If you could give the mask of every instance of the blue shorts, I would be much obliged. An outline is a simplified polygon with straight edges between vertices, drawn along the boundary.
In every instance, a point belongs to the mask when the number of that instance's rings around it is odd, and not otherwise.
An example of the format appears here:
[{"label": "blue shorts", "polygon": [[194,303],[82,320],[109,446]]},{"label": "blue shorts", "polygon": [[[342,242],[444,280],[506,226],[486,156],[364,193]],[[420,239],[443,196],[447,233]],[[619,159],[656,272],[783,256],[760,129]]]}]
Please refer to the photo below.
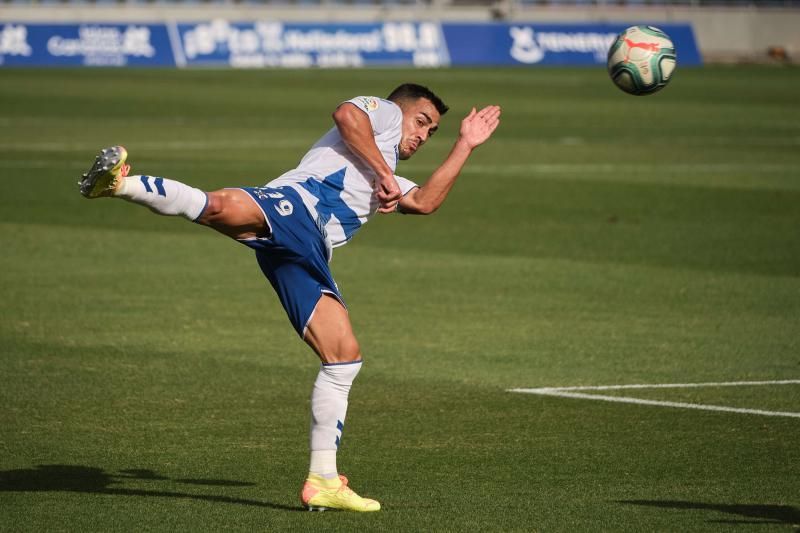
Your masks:
[{"label": "blue shorts", "polygon": [[238,241],[255,250],[259,265],[275,290],[296,331],[302,337],[318,302],[323,294],[330,294],[345,305],[328,266],[328,253],[323,233],[305,207],[299,194],[290,187],[269,188],[265,187],[241,188],[251,196],[263,212],[270,231],[270,237]]}]

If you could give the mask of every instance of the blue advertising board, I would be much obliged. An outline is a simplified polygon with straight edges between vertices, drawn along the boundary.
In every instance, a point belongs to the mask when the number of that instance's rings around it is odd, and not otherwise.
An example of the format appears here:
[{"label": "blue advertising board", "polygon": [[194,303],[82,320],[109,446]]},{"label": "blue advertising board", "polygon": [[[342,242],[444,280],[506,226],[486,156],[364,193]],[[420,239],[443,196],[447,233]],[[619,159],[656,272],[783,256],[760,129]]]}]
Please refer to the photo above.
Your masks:
[{"label": "blue advertising board", "polygon": [[97,23],[75,24],[35,24],[7,23],[0,25],[0,65],[13,66],[23,65],[42,66],[174,66],[175,62],[166,26],[162,24],[107,24]]},{"label": "blue advertising board", "polygon": [[[616,36],[632,24],[567,24],[509,23],[448,24],[442,26],[452,65],[476,66],[483,65],[605,65],[609,48]],[[658,27],[669,35],[676,47],[679,64],[685,66],[702,64],[691,26],[687,24],[659,24]]]},{"label": "blue advertising board", "polygon": [[[282,67],[296,68],[325,67],[414,66],[418,67],[467,66],[605,65],[607,51],[615,36],[631,24],[453,23],[423,22],[344,23],[232,22],[221,19],[207,22],[156,24],[52,24],[0,23],[0,66],[203,66],[249,68]],[[679,66],[698,65],[702,62],[691,26],[687,24],[666,24],[658,26],[671,37],[676,46]]]},{"label": "blue advertising board", "polygon": [[183,56],[176,57],[180,66],[205,65],[253,68],[268,67],[350,67],[402,65],[407,66],[444,66],[448,64],[447,50],[439,23],[398,22],[354,24],[295,23],[269,22],[231,23],[222,19],[206,23],[177,25]]}]

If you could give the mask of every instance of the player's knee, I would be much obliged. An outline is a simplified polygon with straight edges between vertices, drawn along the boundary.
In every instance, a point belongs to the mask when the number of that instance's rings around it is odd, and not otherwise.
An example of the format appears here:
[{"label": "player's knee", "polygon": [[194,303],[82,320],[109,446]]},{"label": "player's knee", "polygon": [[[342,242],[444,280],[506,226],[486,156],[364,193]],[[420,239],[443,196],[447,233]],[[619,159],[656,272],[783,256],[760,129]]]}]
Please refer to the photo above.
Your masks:
[{"label": "player's knee", "polygon": [[208,204],[203,214],[203,218],[207,217],[212,220],[218,220],[233,223],[240,223],[254,219],[258,219],[263,218],[263,215],[257,216],[260,212],[254,203],[247,201],[247,193],[237,189],[223,189],[207,193],[208,200]]},{"label": "player's knee", "polygon": [[198,222],[211,227],[235,239],[242,239],[268,235],[269,231],[263,212],[250,199],[246,192],[235,189],[225,189],[207,193],[208,203]]},{"label": "player's knee", "polygon": [[343,363],[356,361],[361,359],[360,347],[356,338],[352,335],[344,335],[335,342],[329,345],[320,347],[320,355],[323,361],[327,363]]},{"label": "player's knee", "polygon": [[220,218],[224,211],[225,210],[226,200],[224,191],[216,191],[207,193],[208,203],[199,220],[200,222],[209,223]]},{"label": "player's knee", "polygon": [[352,362],[361,359],[361,355],[359,343],[353,335],[348,335],[340,344],[340,360],[343,362]]}]

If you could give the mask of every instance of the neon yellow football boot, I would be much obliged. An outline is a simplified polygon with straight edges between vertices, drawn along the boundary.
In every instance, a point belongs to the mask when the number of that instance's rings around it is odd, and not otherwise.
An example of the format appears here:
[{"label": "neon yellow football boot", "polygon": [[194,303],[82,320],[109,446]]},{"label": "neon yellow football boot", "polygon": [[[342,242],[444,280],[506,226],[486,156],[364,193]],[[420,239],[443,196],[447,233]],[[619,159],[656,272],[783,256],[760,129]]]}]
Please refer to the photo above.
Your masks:
[{"label": "neon yellow football boot", "polygon": [[310,511],[324,511],[330,509],[364,512],[371,512],[380,510],[380,503],[374,500],[363,498],[356,494],[348,485],[348,479],[343,475],[333,479],[326,479],[315,474],[309,474],[301,491],[301,500],[304,506]]},{"label": "neon yellow football boot", "polygon": [[114,146],[101,150],[94,163],[87,173],[83,174],[79,184],[81,194],[85,197],[91,199],[106,196],[112,196],[120,183],[120,179],[126,176],[130,170],[130,166],[126,164],[127,152],[123,146]]}]

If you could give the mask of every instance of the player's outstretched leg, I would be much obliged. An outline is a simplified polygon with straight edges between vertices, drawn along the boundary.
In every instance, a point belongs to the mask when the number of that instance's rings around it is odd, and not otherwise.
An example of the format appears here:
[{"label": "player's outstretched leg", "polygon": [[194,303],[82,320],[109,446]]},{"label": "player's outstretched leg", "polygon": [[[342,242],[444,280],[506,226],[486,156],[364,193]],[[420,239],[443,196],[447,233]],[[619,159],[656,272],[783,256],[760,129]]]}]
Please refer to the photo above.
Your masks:
[{"label": "player's outstretched leg", "polygon": [[145,206],[157,214],[169,216],[180,216],[191,221],[211,227],[232,238],[239,239],[265,235],[269,232],[263,213],[247,193],[239,189],[226,189],[208,193],[174,180],[148,175],[129,175],[130,167],[127,163],[128,152],[121,145],[102,149],[89,170],[84,174],[79,182],[80,193],[86,198],[115,197]]},{"label": "player's outstretched leg", "polygon": [[163,215],[178,215],[195,222],[205,209],[209,197],[202,191],[179,182],[159,177],[143,175],[139,176],[129,176],[130,167],[127,163],[127,150],[121,146],[113,146],[102,150],[87,173],[83,175],[79,184],[81,193],[88,198],[117,197],[146,206],[156,213]]}]

